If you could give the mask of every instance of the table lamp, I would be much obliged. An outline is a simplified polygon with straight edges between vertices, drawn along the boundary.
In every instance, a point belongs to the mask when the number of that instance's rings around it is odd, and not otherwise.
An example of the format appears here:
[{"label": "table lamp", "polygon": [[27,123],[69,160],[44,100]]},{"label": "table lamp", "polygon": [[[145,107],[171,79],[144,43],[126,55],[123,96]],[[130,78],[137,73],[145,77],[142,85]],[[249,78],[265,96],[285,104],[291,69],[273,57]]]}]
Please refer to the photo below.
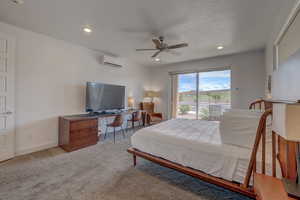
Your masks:
[{"label": "table lamp", "polygon": [[285,103],[273,103],[273,114],[272,129],[279,135],[288,141],[298,142],[296,150],[297,172],[297,180],[293,181],[285,178],[283,180],[284,185],[287,193],[291,196],[299,198],[300,196],[300,184],[299,180],[300,176],[300,144],[299,146],[300,138],[300,103],[293,103],[289,104]]},{"label": "table lamp", "polygon": [[134,108],[134,98],[132,97],[128,97],[128,107],[132,109]]},{"label": "table lamp", "polygon": [[155,97],[159,97],[159,92],[155,91],[145,91],[145,97],[147,98],[151,98],[151,102],[153,102],[153,100]]}]

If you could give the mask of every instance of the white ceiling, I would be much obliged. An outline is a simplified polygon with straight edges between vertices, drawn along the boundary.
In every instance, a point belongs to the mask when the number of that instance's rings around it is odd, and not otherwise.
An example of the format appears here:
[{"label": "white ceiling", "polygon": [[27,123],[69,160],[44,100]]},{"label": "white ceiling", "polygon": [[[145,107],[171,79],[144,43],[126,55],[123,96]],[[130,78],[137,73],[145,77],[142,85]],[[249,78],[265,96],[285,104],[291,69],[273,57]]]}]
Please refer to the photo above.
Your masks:
[{"label": "white ceiling", "polygon": [[[263,48],[266,42],[274,20],[274,16],[278,11],[281,0],[25,0],[23,5],[14,5],[8,0],[0,0],[0,21],[28,29],[88,47],[128,58],[141,65],[158,65],[233,53],[255,49]],[[165,53],[161,54],[162,63],[155,63],[150,57],[153,52],[136,52],[135,48],[149,48],[153,46],[151,39],[155,35],[164,35],[167,43],[189,42],[189,47],[176,50],[182,55],[174,55]],[[92,34],[86,35],[81,30],[84,25],[90,25],[93,30]],[[224,45],[225,49],[220,51],[215,48],[219,45]]]}]

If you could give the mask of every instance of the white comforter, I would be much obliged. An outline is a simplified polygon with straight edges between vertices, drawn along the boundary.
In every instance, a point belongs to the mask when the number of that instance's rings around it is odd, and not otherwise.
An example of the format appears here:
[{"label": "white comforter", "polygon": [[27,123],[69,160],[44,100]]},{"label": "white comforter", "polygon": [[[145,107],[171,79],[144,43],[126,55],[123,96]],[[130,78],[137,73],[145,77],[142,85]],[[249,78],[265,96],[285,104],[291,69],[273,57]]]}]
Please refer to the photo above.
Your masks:
[{"label": "white comforter", "polygon": [[203,172],[232,181],[242,182],[247,171],[247,168],[251,152],[251,149],[227,144],[222,144],[219,129],[219,122],[181,119],[174,119],[156,125],[139,130],[131,138],[132,146],[139,150],[180,164],[186,166],[203,171]]}]

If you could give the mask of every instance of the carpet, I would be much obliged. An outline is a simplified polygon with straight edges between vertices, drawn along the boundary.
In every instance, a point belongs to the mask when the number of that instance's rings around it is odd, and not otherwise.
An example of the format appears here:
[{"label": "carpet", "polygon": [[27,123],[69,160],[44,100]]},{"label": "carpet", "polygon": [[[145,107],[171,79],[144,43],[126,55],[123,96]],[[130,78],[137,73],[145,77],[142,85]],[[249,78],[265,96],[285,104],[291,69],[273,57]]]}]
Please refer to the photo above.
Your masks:
[{"label": "carpet", "polygon": [[59,148],[54,148],[39,152],[17,157],[9,161],[0,164],[0,200],[243,200],[249,200],[251,199],[238,194],[207,183],[167,168],[162,167],[158,165],[142,159],[138,159],[137,167],[133,169],[132,162],[132,157],[125,151],[130,145],[129,137],[132,133],[129,132],[124,140],[120,133],[117,136],[117,142],[113,144],[111,134],[104,142],[103,140],[96,145],[70,153],[66,153]]}]

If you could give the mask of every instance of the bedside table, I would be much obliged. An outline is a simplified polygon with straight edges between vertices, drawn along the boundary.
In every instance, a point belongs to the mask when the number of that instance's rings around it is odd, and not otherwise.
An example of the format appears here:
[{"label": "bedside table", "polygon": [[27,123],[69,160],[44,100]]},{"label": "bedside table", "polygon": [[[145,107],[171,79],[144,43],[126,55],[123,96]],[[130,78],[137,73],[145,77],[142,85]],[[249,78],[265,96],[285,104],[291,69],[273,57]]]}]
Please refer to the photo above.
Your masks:
[{"label": "bedside table", "polygon": [[289,197],[285,190],[282,182],[280,179],[265,175],[256,173],[254,175],[254,191],[257,196],[256,199],[259,200],[296,200],[293,198]]}]

